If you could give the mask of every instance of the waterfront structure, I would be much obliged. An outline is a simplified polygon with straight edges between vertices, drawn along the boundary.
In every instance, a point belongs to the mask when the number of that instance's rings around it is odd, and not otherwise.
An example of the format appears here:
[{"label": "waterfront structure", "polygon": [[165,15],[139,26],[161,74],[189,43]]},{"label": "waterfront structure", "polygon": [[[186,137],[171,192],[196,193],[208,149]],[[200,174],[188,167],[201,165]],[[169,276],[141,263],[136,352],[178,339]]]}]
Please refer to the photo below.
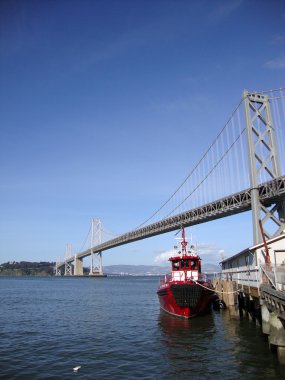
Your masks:
[{"label": "waterfront structure", "polygon": [[[268,203],[261,198],[258,186],[262,176],[275,180],[281,176],[281,170],[271,112],[269,100],[263,97],[263,94],[249,94],[245,91],[245,111],[246,115],[249,170],[251,189],[251,203],[254,245],[233,256],[222,261],[222,270],[219,277],[213,280],[214,286],[221,299],[231,310],[232,315],[238,314],[242,316],[244,310],[260,322],[264,333],[268,334],[269,344],[276,347],[280,362],[285,363],[285,300],[285,224],[285,200],[284,195],[275,198],[274,202]],[[269,228],[273,229],[273,233],[270,233]]]},{"label": "waterfront structure", "polygon": [[267,241],[265,246],[263,242],[254,246],[248,248],[231,257],[224,259],[221,263],[222,268],[221,273],[215,275],[213,282],[214,288],[222,301],[230,310],[232,317],[248,315],[262,326],[263,333],[267,335],[270,347],[277,349],[278,357],[280,362],[285,363],[285,332],[284,328],[285,320],[285,234],[283,233]]}]

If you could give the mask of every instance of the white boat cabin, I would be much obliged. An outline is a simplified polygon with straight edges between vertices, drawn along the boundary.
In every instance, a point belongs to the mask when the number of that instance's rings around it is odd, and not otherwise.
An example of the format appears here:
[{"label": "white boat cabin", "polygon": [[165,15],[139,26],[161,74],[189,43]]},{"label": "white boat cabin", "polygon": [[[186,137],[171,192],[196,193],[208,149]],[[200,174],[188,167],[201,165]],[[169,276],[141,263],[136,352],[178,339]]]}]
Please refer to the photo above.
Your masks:
[{"label": "white boat cabin", "polygon": [[172,257],[168,260],[171,262],[172,268],[172,281],[180,281],[191,280],[198,281],[200,277],[201,271],[201,261],[199,257],[200,256],[187,255],[183,255],[185,256],[178,256]]}]

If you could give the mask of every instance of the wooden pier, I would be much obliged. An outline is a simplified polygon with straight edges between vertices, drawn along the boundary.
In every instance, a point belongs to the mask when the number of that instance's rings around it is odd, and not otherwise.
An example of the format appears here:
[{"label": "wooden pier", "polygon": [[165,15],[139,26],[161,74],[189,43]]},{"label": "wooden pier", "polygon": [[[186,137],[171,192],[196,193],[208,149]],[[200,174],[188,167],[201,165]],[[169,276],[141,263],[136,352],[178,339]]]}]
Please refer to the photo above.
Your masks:
[{"label": "wooden pier", "polygon": [[222,261],[222,271],[213,278],[213,285],[219,297],[230,311],[230,315],[234,318],[241,318],[246,315],[258,323],[262,328],[262,332],[267,335],[270,349],[277,351],[278,358],[280,363],[285,364],[285,233],[267,241],[268,252],[266,254],[263,243],[249,248],[229,258]]}]

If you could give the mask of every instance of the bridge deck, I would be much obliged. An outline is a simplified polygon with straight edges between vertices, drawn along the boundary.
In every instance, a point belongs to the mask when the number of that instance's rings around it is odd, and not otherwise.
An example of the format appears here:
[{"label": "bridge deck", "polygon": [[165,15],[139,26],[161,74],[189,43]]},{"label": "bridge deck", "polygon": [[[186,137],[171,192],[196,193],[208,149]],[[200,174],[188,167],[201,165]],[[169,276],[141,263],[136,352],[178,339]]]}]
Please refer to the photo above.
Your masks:
[{"label": "bridge deck", "polygon": [[[131,231],[111,240],[105,242],[99,245],[93,247],[93,252],[96,253],[150,237],[179,229],[183,225],[185,227],[202,223],[247,211],[251,209],[251,189],[247,189],[243,191],[196,208],[176,215],[138,229]],[[285,176],[282,176],[262,184],[258,186],[259,194],[261,202],[266,206],[273,204],[278,199],[285,199]],[[91,248],[77,254],[76,257],[80,259],[91,255]],[[67,261],[69,263],[75,260],[75,256],[71,256]],[[60,266],[64,265],[64,261],[58,265]]]}]

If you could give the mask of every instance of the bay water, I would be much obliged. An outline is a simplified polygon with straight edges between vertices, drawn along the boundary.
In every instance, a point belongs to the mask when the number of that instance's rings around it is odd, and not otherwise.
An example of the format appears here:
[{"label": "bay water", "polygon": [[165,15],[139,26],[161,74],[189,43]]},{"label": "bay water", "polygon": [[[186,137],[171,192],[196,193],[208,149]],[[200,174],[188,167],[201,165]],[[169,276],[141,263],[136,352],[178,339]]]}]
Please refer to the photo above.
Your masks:
[{"label": "bay water", "polygon": [[[266,337],[262,334],[261,329],[248,319],[236,320],[231,319],[227,310],[213,311],[209,314],[192,320],[183,320],[166,314],[160,310],[156,293],[158,277],[118,277],[96,278],[52,277],[0,277],[0,379],[142,379],[285,379],[285,368],[279,364],[275,353],[269,351]],[[81,366],[79,373],[72,372],[75,366]]]}]

